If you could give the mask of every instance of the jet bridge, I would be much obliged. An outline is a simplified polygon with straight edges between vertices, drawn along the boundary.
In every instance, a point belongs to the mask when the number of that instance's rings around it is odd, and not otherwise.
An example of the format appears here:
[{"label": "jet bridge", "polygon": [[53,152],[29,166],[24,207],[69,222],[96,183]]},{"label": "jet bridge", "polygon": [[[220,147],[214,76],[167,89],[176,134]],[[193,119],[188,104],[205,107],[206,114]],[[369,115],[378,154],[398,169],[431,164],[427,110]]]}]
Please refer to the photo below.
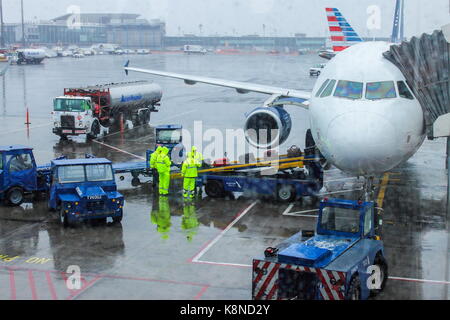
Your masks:
[{"label": "jet bridge", "polygon": [[424,112],[427,137],[431,140],[441,137],[447,137],[447,169],[449,169],[448,176],[448,210],[450,215],[450,99],[450,88],[449,84],[450,62],[450,23],[441,29],[434,31],[431,35],[427,34],[423,34],[420,38],[414,37],[408,42],[403,42],[398,45],[392,45],[389,51],[384,53],[384,57],[393,63],[401,70],[407,81],[409,86],[413,91],[420,103]]},{"label": "jet bridge", "polygon": [[406,79],[409,86],[412,90],[419,101],[423,109],[425,117],[426,131],[428,139],[432,140],[439,137],[450,137],[450,88],[449,84],[450,62],[450,24],[440,30],[434,31],[432,35],[426,34],[422,35],[420,38],[414,37],[408,42],[403,42],[398,45],[392,45],[389,51],[384,53],[384,57],[396,65],[402,72]]}]

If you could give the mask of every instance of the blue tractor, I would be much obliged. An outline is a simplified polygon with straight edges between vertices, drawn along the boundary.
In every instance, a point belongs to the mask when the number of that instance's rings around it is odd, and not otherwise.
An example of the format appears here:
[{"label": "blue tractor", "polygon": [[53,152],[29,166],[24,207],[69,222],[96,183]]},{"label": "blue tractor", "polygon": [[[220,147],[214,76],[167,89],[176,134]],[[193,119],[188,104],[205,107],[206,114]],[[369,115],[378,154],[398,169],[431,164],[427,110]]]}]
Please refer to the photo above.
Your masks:
[{"label": "blue tractor", "polygon": [[367,299],[384,289],[388,276],[388,265],[384,256],[384,247],[379,235],[381,230],[381,219],[377,213],[373,202],[367,202],[338,199],[325,199],[320,205],[317,227],[315,232],[300,232],[274,248],[266,249],[264,257],[253,261],[253,299],[258,300],[358,300]]},{"label": "blue tractor", "polygon": [[109,217],[115,222],[121,222],[123,215],[124,197],[118,192],[111,161],[102,158],[86,157],[86,159],[77,159],[69,160],[64,157],[53,160],[50,164],[37,167],[32,148],[24,146],[17,145],[0,147],[0,200],[9,206],[20,206],[28,195],[41,196],[43,193],[47,195],[49,209],[58,212],[61,224],[66,227],[76,222],[95,219],[104,220]]},{"label": "blue tractor", "polygon": [[111,161],[100,158],[86,158],[88,159],[58,160],[51,161],[51,172],[48,205],[50,209],[58,212],[61,224],[66,227],[74,223],[86,220],[106,220],[109,216],[117,223],[121,222],[123,215],[124,197],[117,191],[117,187]]}]

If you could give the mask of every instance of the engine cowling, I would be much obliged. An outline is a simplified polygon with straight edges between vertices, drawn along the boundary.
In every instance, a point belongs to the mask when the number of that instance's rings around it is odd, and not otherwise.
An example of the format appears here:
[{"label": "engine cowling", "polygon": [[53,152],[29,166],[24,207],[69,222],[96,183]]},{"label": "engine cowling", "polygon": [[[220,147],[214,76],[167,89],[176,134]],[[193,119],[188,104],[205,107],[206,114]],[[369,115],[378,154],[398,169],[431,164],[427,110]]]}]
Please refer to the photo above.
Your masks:
[{"label": "engine cowling", "polygon": [[292,121],[288,112],[282,107],[261,107],[252,111],[247,117],[244,128],[246,139],[253,146],[259,148],[267,149],[275,147],[284,143],[289,136],[292,128]]}]

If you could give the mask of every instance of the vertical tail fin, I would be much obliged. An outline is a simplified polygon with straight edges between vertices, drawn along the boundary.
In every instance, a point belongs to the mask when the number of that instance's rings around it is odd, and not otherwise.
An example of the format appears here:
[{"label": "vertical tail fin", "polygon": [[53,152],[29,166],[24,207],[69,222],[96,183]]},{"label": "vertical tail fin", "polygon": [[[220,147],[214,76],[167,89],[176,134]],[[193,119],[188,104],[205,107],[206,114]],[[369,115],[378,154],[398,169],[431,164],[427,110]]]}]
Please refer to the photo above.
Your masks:
[{"label": "vertical tail fin", "polygon": [[403,41],[404,37],[404,0],[396,0],[395,14],[394,16],[393,29],[391,38],[391,42],[394,43],[399,43]]},{"label": "vertical tail fin", "polygon": [[327,18],[329,26],[329,30],[331,35],[331,39],[334,52],[339,52],[344,50],[350,46],[363,41],[360,37],[352,27],[343,16],[337,8],[326,8]]}]

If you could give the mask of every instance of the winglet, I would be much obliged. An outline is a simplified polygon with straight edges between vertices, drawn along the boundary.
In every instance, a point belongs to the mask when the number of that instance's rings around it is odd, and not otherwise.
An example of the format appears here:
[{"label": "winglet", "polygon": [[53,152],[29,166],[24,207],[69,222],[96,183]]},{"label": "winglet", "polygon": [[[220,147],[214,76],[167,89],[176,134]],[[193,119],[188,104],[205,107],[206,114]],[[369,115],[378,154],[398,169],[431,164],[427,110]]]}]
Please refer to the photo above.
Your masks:
[{"label": "winglet", "polygon": [[124,66],[126,75],[128,76],[128,69],[127,68],[129,67],[130,61],[129,59],[125,64]]}]

